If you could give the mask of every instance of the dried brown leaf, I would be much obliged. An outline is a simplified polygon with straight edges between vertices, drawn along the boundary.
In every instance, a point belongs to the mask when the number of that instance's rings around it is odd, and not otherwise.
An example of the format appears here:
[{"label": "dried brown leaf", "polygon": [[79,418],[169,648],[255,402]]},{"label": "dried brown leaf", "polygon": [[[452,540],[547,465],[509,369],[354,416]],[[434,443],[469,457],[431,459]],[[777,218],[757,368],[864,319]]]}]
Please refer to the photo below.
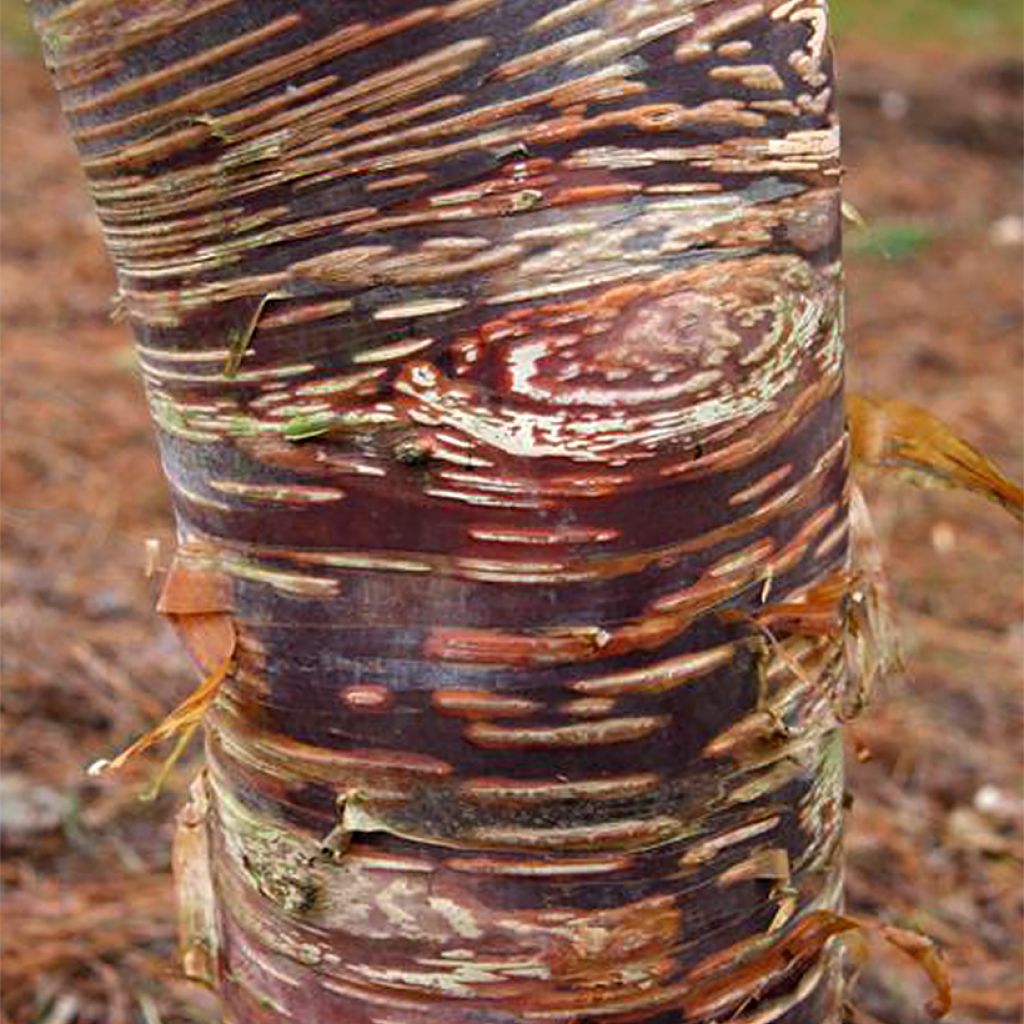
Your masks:
[{"label": "dried brown leaf", "polygon": [[988,459],[927,410],[901,399],[886,399],[847,393],[846,408],[854,465],[898,475],[918,485],[972,491],[998,503],[1019,520],[1024,519],[1024,491],[1006,476]]},{"label": "dried brown leaf", "polygon": [[934,986],[936,993],[935,997],[926,1004],[926,1010],[932,1018],[939,1019],[948,1014],[952,1007],[952,984],[948,969],[934,941],[922,934],[893,926],[882,926],[881,936],[889,943],[915,960],[927,974]]}]

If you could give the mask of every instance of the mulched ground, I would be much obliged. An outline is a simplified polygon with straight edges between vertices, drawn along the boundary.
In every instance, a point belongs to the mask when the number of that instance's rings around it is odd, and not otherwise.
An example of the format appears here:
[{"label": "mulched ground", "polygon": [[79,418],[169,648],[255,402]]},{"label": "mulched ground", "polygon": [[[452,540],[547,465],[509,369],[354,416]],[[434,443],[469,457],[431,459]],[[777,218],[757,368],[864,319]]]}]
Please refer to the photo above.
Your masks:
[{"label": "mulched ground", "polygon": [[[152,763],[119,784],[88,779],[82,766],[123,746],[190,690],[194,672],[153,609],[156,592],[142,571],[147,537],[173,549],[172,525],[127,330],[109,319],[113,281],[94,219],[44,75],[35,58],[9,44],[3,51],[3,391],[3,777],[0,783],[3,1022],[22,1024],[201,1024],[218,1020],[209,997],[176,976],[169,865],[171,822],[192,770],[180,768],[155,804],[134,798]],[[956,985],[955,1024],[1020,1021],[1022,1010],[1022,693],[1024,573],[1020,532],[1006,515],[966,496],[873,485],[868,492],[888,557],[909,669],[851,729],[848,898],[852,911],[927,933],[943,947]],[[1017,477],[1024,463],[1022,346],[1021,61],[974,61],[940,49],[901,53],[851,44],[842,54],[848,194],[871,227],[848,234],[850,372],[857,388],[916,400],[953,423]],[[928,983],[908,958],[878,950],[857,992],[862,1022],[924,1023]]]}]

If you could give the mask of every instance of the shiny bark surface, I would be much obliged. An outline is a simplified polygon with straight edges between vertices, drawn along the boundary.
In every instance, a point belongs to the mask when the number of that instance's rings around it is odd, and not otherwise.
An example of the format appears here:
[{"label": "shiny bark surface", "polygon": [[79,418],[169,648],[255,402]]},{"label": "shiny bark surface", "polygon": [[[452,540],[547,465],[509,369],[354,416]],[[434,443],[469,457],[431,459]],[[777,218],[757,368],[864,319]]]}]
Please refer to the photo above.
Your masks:
[{"label": "shiny bark surface", "polygon": [[230,623],[233,665],[206,720],[208,768],[197,781],[177,849],[187,970],[218,985],[229,1022],[755,1021],[818,1024],[839,1019],[833,918],[840,899],[842,647],[832,632],[755,621],[764,605],[792,605],[846,566],[847,451],[842,416],[838,144],[824,3],[813,0],[453,0],[447,3],[74,0],[36,6],[38,25],[118,272],[121,305],[132,323],[181,532],[168,610],[209,640]]}]

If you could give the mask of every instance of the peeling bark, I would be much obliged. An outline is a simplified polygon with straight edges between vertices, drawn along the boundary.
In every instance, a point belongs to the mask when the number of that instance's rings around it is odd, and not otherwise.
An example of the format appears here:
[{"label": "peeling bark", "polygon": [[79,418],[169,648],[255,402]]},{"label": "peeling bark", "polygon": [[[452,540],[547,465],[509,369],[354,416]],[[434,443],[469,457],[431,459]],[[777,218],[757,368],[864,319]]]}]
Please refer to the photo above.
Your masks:
[{"label": "peeling bark", "polygon": [[814,605],[847,565],[847,451],[842,407],[838,141],[824,0],[449,0],[443,3],[292,0],[35,0],[37,23],[118,272],[120,305],[133,327],[180,528],[179,575],[201,560],[203,607],[164,603],[200,651],[230,641],[234,660],[206,717],[207,764],[182,820],[177,856],[186,970],[218,985],[228,1022],[742,1021],[817,1024],[839,1021],[842,759],[838,728],[848,699],[842,618]]}]

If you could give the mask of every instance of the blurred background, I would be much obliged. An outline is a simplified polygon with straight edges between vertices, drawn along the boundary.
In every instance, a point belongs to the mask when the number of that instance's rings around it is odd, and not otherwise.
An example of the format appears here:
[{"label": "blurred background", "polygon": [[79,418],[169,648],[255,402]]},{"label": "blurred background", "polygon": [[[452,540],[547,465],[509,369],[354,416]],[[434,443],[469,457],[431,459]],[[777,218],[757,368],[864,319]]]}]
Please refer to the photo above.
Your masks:
[{"label": "blurred background", "polygon": [[[142,571],[147,537],[173,551],[172,524],[127,328],[111,320],[112,272],[20,0],[0,0],[2,103],[3,531],[2,848],[2,1019],[5,1024],[202,1024],[218,1020],[209,998],[177,976],[169,860],[173,819],[195,765],[195,751],[152,804],[136,799],[153,759],[119,782],[89,780],[83,766],[116,750],[151,725],[193,687],[195,672],[154,610],[155,590]],[[925,404],[1019,479],[1024,461],[1022,122],[1024,8],[1018,0],[832,0],[841,78],[848,197],[869,225],[847,230],[850,376],[853,387]],[[1020,531],[1008,516],[967,496],[871,485],[869,497],[888,558],[908,669],[850,729],[848,888],[850,910],[927,933],[943,947],[955,982],[954,1024],[1018,1022],[1022,1014],[1022,695],[1024,576]],[[911,962],[892,952],[874,957],[857,992],[858,1024],[920,1024],[929,986]]]}]

